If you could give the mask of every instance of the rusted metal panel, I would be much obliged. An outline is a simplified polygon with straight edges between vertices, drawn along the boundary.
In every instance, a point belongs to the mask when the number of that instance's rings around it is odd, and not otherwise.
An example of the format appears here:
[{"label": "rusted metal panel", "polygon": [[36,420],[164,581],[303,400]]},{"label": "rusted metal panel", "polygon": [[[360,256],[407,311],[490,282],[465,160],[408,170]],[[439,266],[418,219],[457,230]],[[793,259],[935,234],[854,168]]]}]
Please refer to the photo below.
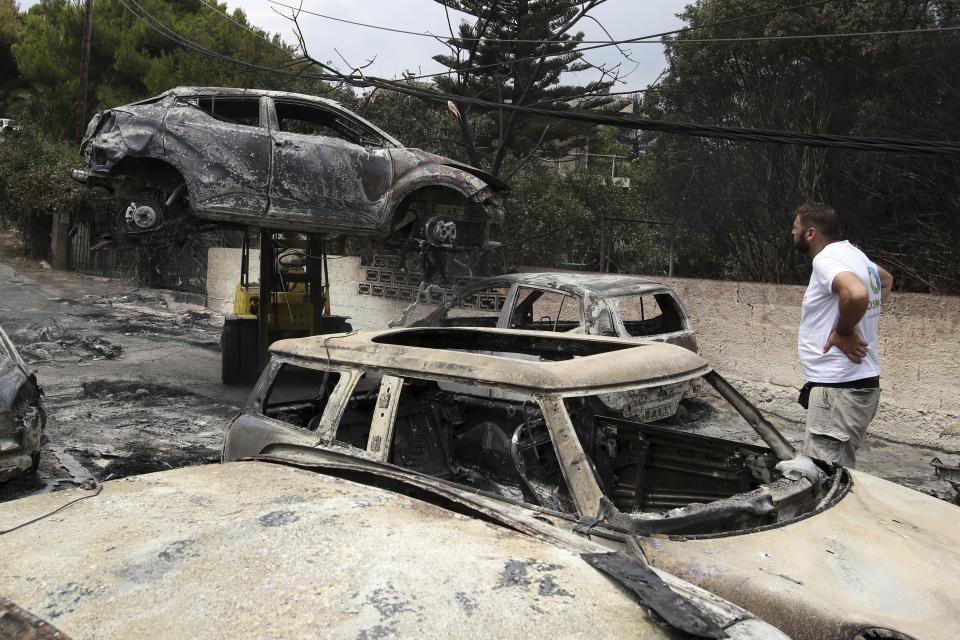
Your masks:
[{"label": "rusted metal panel", "polygon": [[15,603],[5,598],[0,595],[0,637],[9,640],[71,640],[68,636],[57,629],[52,625],[20,607]]}]

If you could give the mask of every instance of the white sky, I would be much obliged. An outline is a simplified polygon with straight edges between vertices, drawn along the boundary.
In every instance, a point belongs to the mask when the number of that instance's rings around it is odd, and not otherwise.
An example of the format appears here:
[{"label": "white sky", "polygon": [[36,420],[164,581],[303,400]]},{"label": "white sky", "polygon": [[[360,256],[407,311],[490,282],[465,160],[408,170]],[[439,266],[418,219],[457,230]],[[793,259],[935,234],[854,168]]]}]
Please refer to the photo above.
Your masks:
[{"label": "white sky", "polygon": [[[324,62],[329,61],[342,69],[347,68],[338,55],[336,50],[354,67],[376,56],[375,62],[364,72],[388,78],[398,77],[405,69],[421,74],[445,70],[430,57],[445,51],[444,46],[429,38],[398,34],[341,23],[303,14],[300,20],[311,56]],[[432,0],[303,0],[303,8],[345,19],[412,31],[449,35],[444,8]],[[690,0],[609,0],[590,14],[603,24],[615,39],[635,38],[682,27],[683,23],[675,16]],[[623,59],[615,46],[586,53],[586,59],[592,63],[612,65],[622,61],[620,70],[625,82],[611,91],[642,89],[655,80],[664,67],[663,48],[657,44],[635,44],[625,48],[635,62]],[[272,33],[279,33],[286,42],[295,42],[291,22],[275,12],[269,0],[226,0],[230,9],[241,8],[246,12],[250,22]],[[579,24],[587,40],[599,40],[607,37],[596,23],[588,19]],[[563,81],[581,84],[596,79],[598,74],[588,71]],[[26,10],[39,0],[19,0],[21,10]],[[279,0],[290,5],[298,4],[298,0]],[[459,20],[453,15],[454,29]]]}]

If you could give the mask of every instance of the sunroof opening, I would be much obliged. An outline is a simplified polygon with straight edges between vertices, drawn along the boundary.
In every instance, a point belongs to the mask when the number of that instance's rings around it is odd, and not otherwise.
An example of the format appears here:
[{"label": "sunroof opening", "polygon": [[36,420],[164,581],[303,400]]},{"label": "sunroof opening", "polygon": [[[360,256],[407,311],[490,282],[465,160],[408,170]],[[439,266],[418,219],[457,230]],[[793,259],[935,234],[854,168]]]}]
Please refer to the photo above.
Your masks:
[{"label": "sunroof opening", "polygon": [[499,355],[505,353],[512,353],[538,356],[545,360],[559,361],[617,351],[622,349],[639,347],[643,344],[635,345],[595,340],[577,340],[554,335],[550,336],[526,334],[521,332],[490,332],[467,329],[423,328],[384,334],[371,339],[375,343],[457,351],[495,352]]}]

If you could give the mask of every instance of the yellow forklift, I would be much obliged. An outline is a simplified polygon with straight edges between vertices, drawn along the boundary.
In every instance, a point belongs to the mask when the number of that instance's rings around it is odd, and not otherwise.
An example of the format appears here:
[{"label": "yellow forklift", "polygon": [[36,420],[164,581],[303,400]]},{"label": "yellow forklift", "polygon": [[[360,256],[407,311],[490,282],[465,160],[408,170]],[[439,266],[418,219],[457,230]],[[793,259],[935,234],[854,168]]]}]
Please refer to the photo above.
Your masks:
[{"label": "yellow forklift", "polygon": [[255,382],[268,359],[268,347],[272,342],[282,339],[351,331],[347,317],[330,315],[330,284],[325,247],[321,238],[311,234],[296,234],[260,229],[259,282],[250,283],[250,234],[245,232],[242,244],[240,281],[236,286],[233,313],[226,315],[221,340],[222,354],[221,373],[224,384],[248,384]]}]

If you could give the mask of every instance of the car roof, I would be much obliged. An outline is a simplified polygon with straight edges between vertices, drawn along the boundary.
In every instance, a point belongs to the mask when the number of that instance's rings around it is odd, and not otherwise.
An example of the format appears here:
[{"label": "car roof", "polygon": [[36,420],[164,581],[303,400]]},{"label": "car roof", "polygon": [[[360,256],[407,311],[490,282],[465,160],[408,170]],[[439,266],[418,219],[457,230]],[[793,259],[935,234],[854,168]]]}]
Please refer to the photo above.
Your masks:
[{"label": "car roof", "polygon": [[368,120],[344,107],[341,103],[329,99],[307,94],[260,89],[220,87],[179,86],[165,92],[160,95],[190,96],[199,94],[230,95],[268,96],[272,98],[285,98],[321,104],[346,112],[352,117],[375,130],[379,134],[383,136],[393,144],[400,147],[404,146],[401,142]]},{"label": "car roof", "polygon": [[657,291],[671,290],[669,286],[661,282],[632,275],[582,272],[523,272],[503,275],[477,281],[471,288],[481,286],[488,281],[504,282],[534,285],[580,294],[590,292],[612,297],[624,295],[649,293]]},{"label": "car roof", "polygon": [[677,345],[617,338],[503,329],[429,327],[327,335],[277,341],[270,347],[273,354],[339,366],[370,367],[401,376],[474,381],[483,385],[526,391],[536,395],[548,393],[585,394],[604,389],[650,387],[690,379],[710,371],[710,365],[695,353]]},{"label": "car roof", "polygon": [[[629,593],[570,551],[399,493],[285,465],[250,461],[183,468],[105,482],[99,495],[73,488],[0,504],[0,529],[37,519],[0,537],[5,596],[29,612],[50,620],[64,634],[78,638],[188,637],[193,638],[378,637],[371,629],[388,628],[392,637],[440,637],[450,633],[492,638],[534,634],[545,626],[563,637],[628,637],[656,635],[658,627]],[[75,503],[52,518],[42,518],[71,501]],[[544,598],[542,580],[548,580],[553,591]]]}]

